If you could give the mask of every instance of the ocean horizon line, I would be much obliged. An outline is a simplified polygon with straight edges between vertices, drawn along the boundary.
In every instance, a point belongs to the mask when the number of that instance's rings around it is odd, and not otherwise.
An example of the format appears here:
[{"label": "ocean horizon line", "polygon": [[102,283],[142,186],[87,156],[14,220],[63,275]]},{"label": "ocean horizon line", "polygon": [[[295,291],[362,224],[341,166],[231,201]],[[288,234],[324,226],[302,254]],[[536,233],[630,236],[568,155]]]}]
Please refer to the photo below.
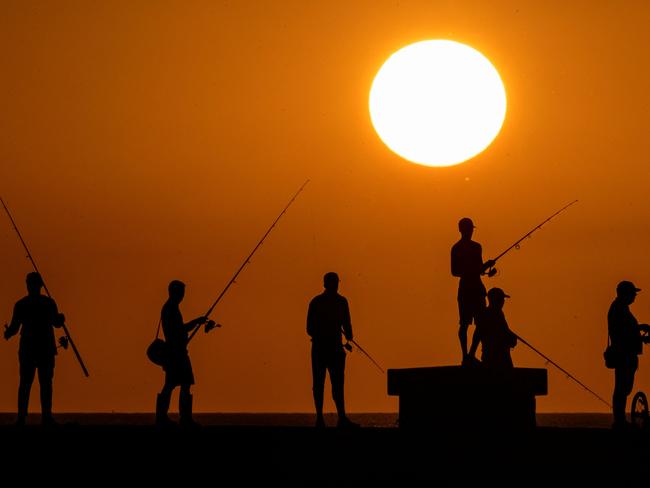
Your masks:
[{"label": "ocean horizon line", "polygon": [[[198,422],[206,426],[278,427],[310,427],[314,425],[315,413],[311,412],[195,412],[194,416]],[[154,424],[155,412],[126,412],[110,411],[108,412],[54,412],[55,418],[61,423],[68,424],[118,426],[144,426]],[[612,420],[611,413],[593,412],[561,412],[549,413],[543,412],[536,415],[538,427],[595,428],[610,428]],[[393,428],[399,425],[399,414],[395,412],[350,412],[348,415],[363,426],[379,428]],[[0,412],[0,425],[11,425],[15,420],[16,416],[15,412]],[[336,426],[337,414],[333,412],[325,412],[326,425]],[[27,423],[37,425],[40,421],[40,413],[36,411],[28,415]],[[169,416],[174,420],[178,419],[178,412],[171,411]]]}]

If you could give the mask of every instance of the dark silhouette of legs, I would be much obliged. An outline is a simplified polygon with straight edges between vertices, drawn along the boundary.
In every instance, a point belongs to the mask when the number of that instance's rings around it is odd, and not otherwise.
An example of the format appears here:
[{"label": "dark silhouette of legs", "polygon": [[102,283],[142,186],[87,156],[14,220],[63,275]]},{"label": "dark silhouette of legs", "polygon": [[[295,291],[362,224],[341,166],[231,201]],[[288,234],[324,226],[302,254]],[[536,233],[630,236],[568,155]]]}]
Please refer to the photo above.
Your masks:
[{"label": "dark silhouette of legs", "polygon": [[458,335],[460,342],[463,361],[467,357],[468,353],[467,338],[469,325],[465,324],[461,324],[459,328]]},{"label": "dark silhouette of legs", "polygon": [[477,333],[476,327],[474,327],[471,344],[468,353],[467,342],[467,338],[468,334],[469,324],[465,325],[460,325],[459,331],[458,335],[460,340],[462,353],[462,365],[471,365],[476,362],[476,352],[478,348],[479,342],[479,337]]},{"label": "dark silhouette of legs", "polygon": [[625,407],[626,409],[627,396],[615,393],[613,396],[613,409],[614,423],[617,425],[621,425],[625,424],[626,420]]},{"label": "dark silhouette of legs", "polygon": [[36,372],[36,366],[32,360],[21,358],[20,365],[20,380],[18,392],[18,407],[16,424],[23,425],[27,416],[30,392]]},{"label": "dark silhouette of legs", "polygon": [[181,388],[179,398],[179,404],[180,422],[183,427],[197,427],[200,425],[192,419],[192,407],[193,397],[190,391],[190,385],[181,385]]},{"label": "dark silhouette of legs", "polygon": [[477,333],[477,328],[475,325],[474,330],[472,335],[472,339],[469,351],[469,355],[471,358],[475,358],[479,343],[479,336]]},{"label": "dark silhouette of legs", "polygon": [[332,397],[334,401],[339,419],[346,417],[344,399],[344,380],[345,358],[345,353],[333,355],[332,359],[329,364],[328,368],[332,390]]},{"label": "dark silhouette of legs", "polygon": [[[463,355],[463,360],[462,364],[469,365],[476,363],[476,353],[479,343],[479,335],[477,332],[478,322],[481,316],[485,311],[485,298],[481,297],[475,297],[470,300],[466,299],[458,303],[460,314],[460,326],[458,330],[458,337]],[[469,331],[469,326],[474,324],[474,330],[472,334],[472,340],[468,353],[467,346],[467,335]]]},{"label": "dark silhouette of legs", "polygon": [[18,408],[16,425],[24,425],[28,410],[30,393],[37,370],[39,379],[42,420],[43,425],[51,425],[55,423],[52,414],[52,401],[53,389],[52,385],[54,372],[54,356],[45,356],[37,357],[23,352],[19,355],[20,363],[20,380],[18,392]]},{"label": "dark silhouette of legs", "polygon": [[316,350],[313,346],[311,355],[312,363],[312,386],[313,396],[316,413],[316,427],[325,427],[323,416],[324,389],[326,374],[326,367],[323,360],[323,355],[321,351]]},{"label": "dark silhouette of legs", "polygon": [[359,425],[349,420],[346,414],[344,398],[344,377],[346,354],[342,351],[335,351],[332,355],[328,364],[328,370],[330,375],[330,379],[332,387],[332,395],[336,406],[338,417],[338,422],[337,426],[340,428],[352,428],[359,427]]},{"label": "dark silhouette of legs", "polygon": [[45,425],[50,425],[54,423],[54,420],[52,414],[52,403],[53,389],[52,384],[54,372],[53,362],[46,361],[42,361],[38,368],[38,373],[40,388],[40,396],[42,416],[42,423]]},{"label": "dark silhouette of legs", "polygon": [[323,416],[324,390],[325,381],[327,371],[329,373],[332,390],[332,395],[337,411],[339,419],[338,427],[354,427],[358,425],[350,421],[346,416],[344,396],[344,381],[345,361],[346,355],[341,346],[324,349],[319,349],[312,346],[312,360],[313,394],[317,417],[316,427],[325,427]]},{"label": "dark silhouette of legs", "polygon": [[[463,362],[464,364],[467,360],[468,355],[467,350],[467,336],[469,329],[470,324],[460,324],[460,326],[458,329],[458,338],[460,341],[460,349],[463,355]],[[472,335],[472,346],[470,350],[476,351],[476,347],[474,344],[474,338]]]},{"label": "dark silhouette of legs", "polygon": [[[479,341],[479,336],[476,329],[479,318],[486,308],[485,299],[482,295],[467,294],[458,297],[459,316],[460,318],[458,335],[461,347],[462,355],[462,365],[471,365],[475,363],[475,356]],[[468,334],[469,326],[473,323],[475,326],[472,337],[471,345],[468,353]]]},{"label": "dark silhouette of legs", "polygon": [[161,392],[157,395],[156,408],[156,425],[159,427],[167,427],[175,424],[167,417],[174,385],[166,381]]},{"label": "dark silhouette of legs", "polygon": [[620,427],[626,425],[626,408],[627,398],[632,391],[636,367],[630,364],[625,364],[615,369],[615,386],[612,401],[614,421],[614,427]]}]

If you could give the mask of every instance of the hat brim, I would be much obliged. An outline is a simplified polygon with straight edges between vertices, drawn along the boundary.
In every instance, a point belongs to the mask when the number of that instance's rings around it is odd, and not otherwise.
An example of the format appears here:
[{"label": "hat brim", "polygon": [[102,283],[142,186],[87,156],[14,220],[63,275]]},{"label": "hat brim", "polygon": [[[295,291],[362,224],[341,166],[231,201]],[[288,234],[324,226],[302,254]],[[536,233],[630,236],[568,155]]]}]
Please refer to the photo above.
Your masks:
[{"label": "hat brim", "polygon": [[[495,295],[500,296],[504,298],[510,298],[510,295],[508,295],[503,292],[497,292],[499,293],[495,293]],[[488,296],[490,296],[490,294],[488,291]]]}]

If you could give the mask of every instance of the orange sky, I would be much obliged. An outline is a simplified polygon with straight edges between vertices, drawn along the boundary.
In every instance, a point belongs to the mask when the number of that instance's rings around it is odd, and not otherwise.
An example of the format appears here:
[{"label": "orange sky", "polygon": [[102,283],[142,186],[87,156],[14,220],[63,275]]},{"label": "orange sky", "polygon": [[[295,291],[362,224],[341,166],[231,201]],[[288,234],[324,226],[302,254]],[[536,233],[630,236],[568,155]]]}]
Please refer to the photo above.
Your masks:
[{"label": "orange sky", "polygon": [[[484,2],[480,1],[238,2],[42,2],[5,0],[0,21],[0,108],[0,193],[12,209],[92,375],[85,380],[70,351],[57,357],[54,411],[151,411],[164,376],[145,356],[170,279],[181,279],[189,285],[182,309],[187,320],[204,312],[303,180],[312,180],[215,312],[224,327],[191,343],[195,377],[196,411],[312,412],[308,337],[305,332],[306,304],[321,291],[322,274],[333,269],[341,274],[341,293],[349,299],[356,338],[387,368],[454,364],[458,362],[456,280],[449,273],[449,248],[458,238],[456,223],[463,215],[473,217],[486,258],[497,254],[540,221],[574,198],[581,201],[500,262],[500,274],[486,284],[503,287],[512,297],[504,309],[512,328],[606,398],[611,394],[613,374],[601,360],[606,338],[606,315],[617,281],[628,278],[644,289],[631,309],[643,323],[650,321],[650,275],[646,255],[650,242],[648,150],[650,7],[646,2]],[[493,61],[506,85],[509,109],[500,135],[485,152],[460,166],[436,169],[410,164],[387,150],[373,131],[366,105],[373,76],[390,53],[412,42],[439,37],[468,43]],[[397,399],[386,395],[386,380],[357,352],[348,359],[346,392],[349,411],[396,411]],[[0,221],[0,314],[9,322],[13,303],[25,294],[24,277],[31,268],[5,216]],[[549,396],[538,399],[538,411],[607,411],[607,407],[549,368]],[[18,377],[17,342],[0,342],[0,411],[15,411]],[[543,367],[545,362],[521,345],[512,353],[516,366]],[[650,389],[650,361],[642,355],[636,388]],[[327,386],[326,408],[333,409]],[[36,389],[30,407],[38,408]]]}]

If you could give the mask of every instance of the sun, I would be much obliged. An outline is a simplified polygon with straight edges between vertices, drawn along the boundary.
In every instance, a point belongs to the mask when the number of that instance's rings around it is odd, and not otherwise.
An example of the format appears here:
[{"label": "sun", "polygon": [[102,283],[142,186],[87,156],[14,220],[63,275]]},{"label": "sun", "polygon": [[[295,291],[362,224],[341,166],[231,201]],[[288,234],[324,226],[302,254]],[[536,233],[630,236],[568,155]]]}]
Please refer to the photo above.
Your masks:
[{"label": "sun", "polygon": [[379,70],[372,84],[369,99],[369,110],[372,123],[381,140],[393,151],[409,161],[428,166],[451,166],[465,161],[477,155],[490,145],[501,129],[506,113],[506,95],[503,83],[496,69],[484,55],[469,46],[451,40],[426,40],[409,45],[392,54]]}]

